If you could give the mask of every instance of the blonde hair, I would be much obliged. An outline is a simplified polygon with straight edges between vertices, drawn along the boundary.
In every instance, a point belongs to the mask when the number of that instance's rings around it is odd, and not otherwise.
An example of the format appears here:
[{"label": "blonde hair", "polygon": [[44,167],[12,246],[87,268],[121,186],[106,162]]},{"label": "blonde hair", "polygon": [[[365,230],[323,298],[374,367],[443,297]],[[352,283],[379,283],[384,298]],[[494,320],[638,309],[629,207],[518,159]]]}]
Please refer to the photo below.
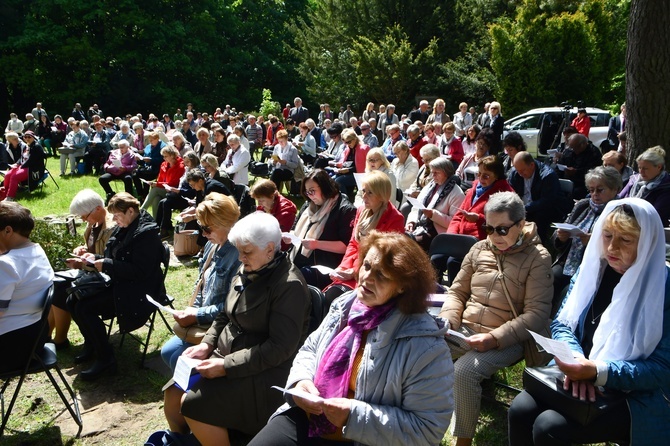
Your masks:
[{"label": "blonde hair", "polygon": [[636,218],[632,209],[629,205],[624,204],[617,207],[607,216],[603,226],[603,230],[613,230],[627,234],[629,234],[639,238],[641,230],[641,228]]},{"label": "blonde hair", "polygon": [[371,158],[372,156],[376,155],[381,158],[383,165],[386,169],[390,168],[390,164],[385,155],[382,149],[378,147],[377,147],[368,151],[367,155],[366,156],[366,167],[365,171],[370,173],[370,171],[367,165],[367,160]]},{"label": "blonde hair", "polygon": [[655,166],[660,166],[665,167],[665,158],[666,154],[664,149],[659,145],[646,149],[642,154],[638,156],[636,160],[637,162],[644,161],[652,163]]},{"label": "blonde hair", "polygon": [[207,153],[202,156],[200,160],[201,165],[202,164],[206,164],[215,169],[218,169],[219,165],[219,163],[217,157],[210,153]]},{"label": "blonde hair", "polygon": [[392,187],[391,180],[386,173],[379,171],[371,171],[365,175],[362,183],[366,190],[381,198],[385,203],[391,200]]},{"label": "blonde hair", "polygon": [[240,214],[239,207],[234,198],[218,193],[213,192],[207,195],[204,200],[200,203],[196,209],[196,216],[199,222],[206,226],[210,226],[214,225],[230,229],[238,221]]}]

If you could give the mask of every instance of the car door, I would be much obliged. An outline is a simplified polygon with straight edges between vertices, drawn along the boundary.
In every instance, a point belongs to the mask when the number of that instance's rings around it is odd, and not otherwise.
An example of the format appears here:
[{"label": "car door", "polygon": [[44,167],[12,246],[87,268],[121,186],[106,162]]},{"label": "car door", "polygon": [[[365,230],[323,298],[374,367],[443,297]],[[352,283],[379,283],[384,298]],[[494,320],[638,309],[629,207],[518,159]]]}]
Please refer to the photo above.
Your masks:
[{"label": "car door", "polygon": [[538,113],[536,114],[532,114],[524,115],[509,121],[507,131],[515,131],[519,133],[526,143],[528,152],[535,156],[537,155],[537,138],[540,126],[542,114]]}]

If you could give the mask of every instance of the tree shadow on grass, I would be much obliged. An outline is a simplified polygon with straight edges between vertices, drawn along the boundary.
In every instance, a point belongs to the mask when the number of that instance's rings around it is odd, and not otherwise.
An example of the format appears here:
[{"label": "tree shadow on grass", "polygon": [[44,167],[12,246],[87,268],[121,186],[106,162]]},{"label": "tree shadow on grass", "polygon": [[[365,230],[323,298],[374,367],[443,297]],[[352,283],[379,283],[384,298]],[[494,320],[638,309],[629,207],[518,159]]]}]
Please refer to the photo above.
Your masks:
[{"label": "tree shadow on grass", "polygon": [[77,441],[73,438],[67,438],[64,443],[59,426],[45,425],[38,429],[27,432],[17,432],[12,430],[6,429],[4,436],[0,438],[0,443],[4,446],[39,446],[43,445],[47,446],[72,446]]}]

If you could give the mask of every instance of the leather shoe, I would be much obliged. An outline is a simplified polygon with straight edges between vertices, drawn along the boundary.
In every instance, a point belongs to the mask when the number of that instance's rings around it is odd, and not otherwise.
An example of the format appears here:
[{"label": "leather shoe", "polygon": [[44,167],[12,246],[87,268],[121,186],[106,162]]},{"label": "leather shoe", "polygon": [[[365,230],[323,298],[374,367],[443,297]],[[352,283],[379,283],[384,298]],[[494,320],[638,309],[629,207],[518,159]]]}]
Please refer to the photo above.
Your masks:
[{"label": "leather shoe", "polygon": [[83,352],[78,355],[74,357],[74,363],[76,364],[80,364],[89,360],[93,359],[94,355],[94,350],[91,348],[84,347]]},{"label": "leather shoe", "polygon": [[79,375],[82,380],[91,381],[96,379],[105,373],[115,374],[117,370],[117,361],[112,357],[106,360],[96,360],[90,368],[81,372]]}]

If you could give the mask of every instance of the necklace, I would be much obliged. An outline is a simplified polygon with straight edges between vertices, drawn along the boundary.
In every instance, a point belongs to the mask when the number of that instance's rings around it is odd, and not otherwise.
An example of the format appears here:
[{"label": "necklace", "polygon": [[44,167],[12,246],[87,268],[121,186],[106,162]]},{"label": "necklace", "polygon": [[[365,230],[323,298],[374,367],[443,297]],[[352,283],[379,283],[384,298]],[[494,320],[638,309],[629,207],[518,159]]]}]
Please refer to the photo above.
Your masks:
[{"label": "necklace", "polygon": [[591,314],[592,318],[591,323],[593,325],[595,325],[596,321],[600,318],[605,311],[604,309],[600,314],[599,313],[596,317],[594,314],[593,306],[591,306]]}]

